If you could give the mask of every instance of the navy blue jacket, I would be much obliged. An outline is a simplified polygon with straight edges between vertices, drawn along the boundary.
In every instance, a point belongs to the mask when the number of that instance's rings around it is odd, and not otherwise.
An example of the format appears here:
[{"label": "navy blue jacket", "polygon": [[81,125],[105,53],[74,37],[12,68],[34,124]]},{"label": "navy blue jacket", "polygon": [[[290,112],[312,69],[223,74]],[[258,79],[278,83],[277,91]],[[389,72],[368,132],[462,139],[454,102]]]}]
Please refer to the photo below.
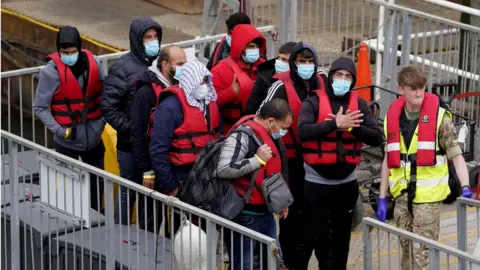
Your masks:
[{"label": "navy blue jacket", "polygon": [[131,51],[119,58],[109,70],[108,75],[105,80],[100,107],[103,113],[105,119],[117,132],[117,149],[126,152],[132,152],[132,145],[130,139],[131,127],[130,112],[133,100],[135,82],[138,77],[146,71],[156,57],[147,58],[143,43],[143,36],[146,31],[152,28],[156,28],[159,41],[161,43],[162,31],[161,25],[149,18],[140,18],[132,21],[129,32],[130,50]]},{"label": "navy blue jacket", "polygon": [[[150,156],[153,167],[156,174],[156,189],[163,193],[168,194],[178,187],[179,182],[184,181],[187,177],[194,163],[181,166],[172,165],[168,159],[168,153],[172,143],[172,139],[174,134],[174,130],[183,123],[183,113],[180,102],[176,96],[170,96],[161,101],[161,102],[155,111],[153,129],[150,147]],[[223,133],[223,123],[220,121],[219,130],[222,135]],[[209,119],[209,112],[207,111],[206,119]]]}]

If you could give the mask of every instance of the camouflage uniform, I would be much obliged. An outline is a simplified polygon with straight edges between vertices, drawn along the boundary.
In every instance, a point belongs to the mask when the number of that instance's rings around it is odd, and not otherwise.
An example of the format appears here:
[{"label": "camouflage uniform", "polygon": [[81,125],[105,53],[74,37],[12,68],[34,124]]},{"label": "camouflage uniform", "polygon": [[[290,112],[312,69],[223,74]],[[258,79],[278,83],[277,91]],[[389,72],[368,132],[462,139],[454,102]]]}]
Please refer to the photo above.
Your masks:
[{"label": "camouflage uniform", "polygon": [[[440,213],[441,202],[431,203],[413,204],[412,213],[409,212],[407,206],[408,202],[407,193],[397,197],[394,214],[396,223],[398,227],[433,240],[438,240],[439,235]],[[402,255],[401,264],[403,269],[428,269],[428,257],[429,251],[427,247],[414,242],[412,243],[406,240],[401,239],[400,242],[402,249]],[[457,140],[457,132],[450,117],[445,116],[440,127],[439,136],[439,141],[440,147],[446,151],[446,157],[450,160],[457,156],[463,154]],[[409,113],[410,119],[418,118],[418,114],[412,117]],[[409,267],[413,263],[412,268]]]}]

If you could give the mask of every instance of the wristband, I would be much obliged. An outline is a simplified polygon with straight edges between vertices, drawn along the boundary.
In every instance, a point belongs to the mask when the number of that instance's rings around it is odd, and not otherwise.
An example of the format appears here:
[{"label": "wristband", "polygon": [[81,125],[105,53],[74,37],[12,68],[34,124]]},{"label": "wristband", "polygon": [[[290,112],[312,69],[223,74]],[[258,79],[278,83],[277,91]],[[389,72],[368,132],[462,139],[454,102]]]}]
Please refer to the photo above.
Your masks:
[{"label": "wristband", "polygon": [[351,127],[347,129],[348,132],[352,132],[350,131],[354,128]]},{"label": "wristband", "polygon": [[70,134],[70,133],[69,129],[66,129],[65,133],[64,138],[68,138]]},{"label": "wristband", "polygon": [[257,159],[263,166],[266,165],[266,162],[261,159],[256,153],[255,156]]},{"label": "wristband", "polygon": [[466,188],[470,189],[470,185],[464,185],[463,187],[462,185],[462,190]]}]

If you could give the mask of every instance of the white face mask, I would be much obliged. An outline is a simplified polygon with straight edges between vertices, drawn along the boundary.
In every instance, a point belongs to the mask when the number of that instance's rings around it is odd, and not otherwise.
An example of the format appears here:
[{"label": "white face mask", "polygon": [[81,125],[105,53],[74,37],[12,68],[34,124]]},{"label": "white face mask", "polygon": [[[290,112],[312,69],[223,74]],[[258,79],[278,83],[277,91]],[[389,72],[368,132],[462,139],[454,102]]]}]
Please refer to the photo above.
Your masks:
[{"label": "white face mask", "polygon": [[208,94],[209,90],[207,84],[201,84],[192,94],[192,96],[197,100],[204,100],[205,98]]}]

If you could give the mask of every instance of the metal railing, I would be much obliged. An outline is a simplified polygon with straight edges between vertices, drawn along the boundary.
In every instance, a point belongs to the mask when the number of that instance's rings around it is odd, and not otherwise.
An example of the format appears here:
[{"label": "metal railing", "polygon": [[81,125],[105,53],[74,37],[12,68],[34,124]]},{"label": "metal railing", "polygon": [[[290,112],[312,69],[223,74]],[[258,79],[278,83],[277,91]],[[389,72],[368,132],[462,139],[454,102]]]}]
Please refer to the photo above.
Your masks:
[{"label": "metal railing", "polygon": [[[469,253],[473,252],[475,245],[480,238],[480,201],[471,199],[463,198],[457,198],[457,229],[458,249]],[[465,261],[461,260],[459,263],[460,265],[460,269],[468,269]],[[476,213],[468,213],[469,207],[473,207],[472,210]]]},{"label": "metal railing", "polygon": [[[38,80],[39,72],[44,66],[35,67],[9,71],[0,73],[0,77],[2,80],[2,129],[13,133],[37,143],[50,147],[53,142],[51,133],[35,116],[33,109],[33,104]],[[206,62],[208,56],[212,54],[215,45],[225,34],[206,37],[174,43],[183,48],[194,48],[196,57],[200,60]],[[273,26],[258,27],[259,31],[264,34],[267,40],[267,49],[268,57],[273,57],[274,53],[272,34],[275,31]],[[108,69],[116,60],[127,52],[116,53],[98,56],[105,74],[108,74]],[[165,43],[162,47],[169,45]]]},{"label": "metal railing", "polygon": [[[243,262],[244,255],[243,250],[244,245],[257,245],[259,249],[258,268],[263,269],[276,269],[278,249],[274,239],[182,202],[175,198],[154,191],[74,159],[61,155],[51,150],[8,132],[2,131],[2,172],[9,171],[2,174],[2,229],[2,269],[122,269],[126,267],[130,269],[224,269],[228,263],[232,264],[236,261]],[[114,183],[126,188],[132,193],[140,213],[136,213],[138,223],[130,226],[115,224]],[[31,163],[24,163],[24,159],[33,156],[38,160],[36,169]],[[93,189],[100,191],[103,186],[103,194],[93,198]],[[89,207],[94,199],[99,207],[95,210]],[[252,258],[249,269],[253,269],[255,263]],[[128,225],[132,212],[128,211]],[[227,263],[224,249],[229,254]],[[252,247],[250,257],[254,258]],[[118,213],[122,213],[121,204]]]},{"label": "metal railing", "polygon": [[[410,251],[410,255],[407,259],[411,264],[413,256],[411,252],[413,245],[423,245],[429,249],[428,262],[428,269],[454,268],[459,260],[466,263],[472,269],[473,266],[480,266],[480,258],[474,256],[466,252],[413,233],[379,221],[371,218],[364,218],[363,241],[363,269],[367,270],[374,269],[406,269],[401,267],[402,259],[402,250],[400,241],[407,241]],[[418,269],[411,266],[406,265],[407,269]],[[385,255],[387,260],[381,260]],[[391,256],[396,253],[396,256]]]}]

